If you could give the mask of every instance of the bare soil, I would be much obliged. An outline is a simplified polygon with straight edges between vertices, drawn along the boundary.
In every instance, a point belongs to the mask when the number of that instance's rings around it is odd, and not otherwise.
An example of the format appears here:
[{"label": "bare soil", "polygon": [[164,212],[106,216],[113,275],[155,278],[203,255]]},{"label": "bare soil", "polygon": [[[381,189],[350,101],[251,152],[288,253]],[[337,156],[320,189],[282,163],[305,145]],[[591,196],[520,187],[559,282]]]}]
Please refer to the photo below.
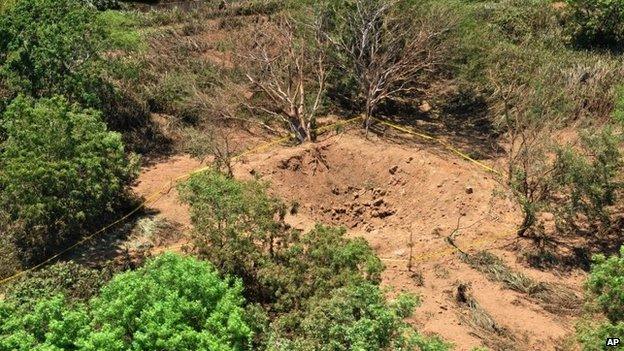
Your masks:
[{"label": "bare soil", "polygon": [[[449,245],[447,237],[451,237],[458,248],[467,251],[487,249],[501,258],[511,267],[537,280],[569,286],[580,294],[583,272],[575,271],[559,274],[531,269],[521,262],[513,249],[516,240],[514,229],[521,221],[519,210],[494,175],[435,146],[376,137],[366,139],[359,132],[351,131],[327,138],[317,143],[285,148],[279,148],[242,158],[235,168],[235,177],[242,179],[256,176],[270,182],[272,192],[288,203],[298,204],[299,211],[286,219],[290,224],[302,229],[310,228],[317,222],[346,226],[349,235],[365,237],[387,265],[383,284],[393,289],[390,295],[405,290],[422,296],[422,306],[416,310],[412,322],[424,333],[435,333],[454,343],[457,350],[468,350],[488,343],[489,336],[465,323],[466,309],[456,302],[457,285],[461,283],[469,284],[473,297],[496,322],[511,334],[516,350],[559,350],[558,346],[573,333],[575,318],[548,312],[522,294],[507,289],[500,283],[492,282],[460,260],[456,249]],[[135,190],[139,195],[146,195],[170,182],[176,177],[200,167],[200,162],[185,155],[177,155],[153,163],[144,169]],[[149,206],[165,218],[179,223],[187,230],[191,228],[188,208],[178,200],[176,190],[172,189],[168,194]],[[408,269],[411,256],[412,268]]]}]

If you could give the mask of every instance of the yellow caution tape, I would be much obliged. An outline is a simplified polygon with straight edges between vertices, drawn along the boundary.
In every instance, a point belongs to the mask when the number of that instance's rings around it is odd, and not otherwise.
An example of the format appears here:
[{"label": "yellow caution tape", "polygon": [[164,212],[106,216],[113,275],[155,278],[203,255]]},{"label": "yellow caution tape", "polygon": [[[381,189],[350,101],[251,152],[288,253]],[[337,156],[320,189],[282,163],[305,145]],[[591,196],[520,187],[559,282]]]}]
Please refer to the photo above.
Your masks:
[{"label": "yellow caution tape", "polygon": [[384,125],[388,126],[392,128],[409,134],[418,136],[424,139],[434,141],[440,144],[445,148],[450,151],[456,154],[462,158],[471,162],[488,171],[498,175],[503,175],[503,173],[486,164],[471,157],[467,154],[458,149],[451,145],[447,142],[443,140],[427,134],[421,132],[417,132],[412,130],[378,118],[372,117],[370,118]]},{"label": "yellow caution tape", "polygon": [[[211,166],[206,166],[180,176],[176,178],[169,184],[147,196],[143,202],[125,215],[90,235],[84,237],[80,240],[43,261],[27,269],[21,271],[9,277],[0,280],[0,286],[23,275],[46,265],[57,258],[121,223],[129,218],[147,205],[157,201],[165,195],[173,188],[174,184],[191,176],[208,170]],[[439,143],[449,150],[463,158],[495,174],[502,175],[502,173],[462,152],[441,139],[394,124],[377,118],[371,117],[374,120],[397,130],[429,140],[435,141]],[[248,150],[234,157],[233,160],[264,150],[292,139],[292,135],[281,137]],[[337,122],[317,129],[316,132],[323,132],[335,128],[340,125],[344,125],[363,118],[361,115],[347,120]],[[440,252],[433,252],[422,255],[420,259],[434,257],[440,254],[444,254],[453,250],[448,249]]]}]

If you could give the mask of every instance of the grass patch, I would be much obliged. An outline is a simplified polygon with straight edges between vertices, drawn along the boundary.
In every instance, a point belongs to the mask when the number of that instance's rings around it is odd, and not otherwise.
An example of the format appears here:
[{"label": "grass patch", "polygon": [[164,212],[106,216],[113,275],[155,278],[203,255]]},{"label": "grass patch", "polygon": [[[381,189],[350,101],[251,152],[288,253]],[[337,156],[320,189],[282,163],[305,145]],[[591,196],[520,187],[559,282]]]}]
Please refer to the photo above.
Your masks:
[{"label": "grass patch", "polygon": [[520,272],[516,272],[509,267],[498,257],[486,251],[481,251],[475,254],[469,254],[463,255],[462,260],[481,273],[484,273],[487,279],[493,282],[501,283],[508,289],[524,294],[549,312],[560,315],[573,315],[578,314],[581,305],[581,301],[577,295],[570,289],[563,286],[537,281]]},{"label": "grass patch", "polygon": [[477,337],[482,340],[486,346],[494,350],[510,350],[508,351],[518,350],[517,345],[517,341],[513,334],[505,327],[499,324],[479,303],[470,292],[470,285],[463,283],[459,283],[457,287],[456,297],[456,301],[462,308],[462,312],[460,316],[461,321],[470,326]]}]

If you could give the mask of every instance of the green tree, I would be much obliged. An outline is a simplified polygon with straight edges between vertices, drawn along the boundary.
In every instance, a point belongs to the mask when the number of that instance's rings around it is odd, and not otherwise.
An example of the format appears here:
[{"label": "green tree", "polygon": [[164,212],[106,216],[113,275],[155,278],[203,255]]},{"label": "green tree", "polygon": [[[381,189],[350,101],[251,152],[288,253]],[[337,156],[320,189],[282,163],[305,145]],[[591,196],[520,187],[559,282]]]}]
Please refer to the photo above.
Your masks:
[{"label": "green tree", "polygon": [[149,262],[143,269],[118,275],[101,290],[100,295],[85,304],[73,303],[60,294],[43,298],[31,309],[24,309],[9,297],[9,301],[0,301],[0,350],[100,350],[110,351],[135,350],[172,350],[233,351],[246,349],[251,333],[249,328],[243,321],[243,310],[242,286],[239,280],[222,279],[210,264],[174,254],[165,254]]},{"label": "green tree", "polygon": [[102,23],[97,21],[97,12],[91,10],[78,0],[19,0],[0,17],[0,82],[14,97],[21,93],[37,98],[51,96],[57,94],[63,95],[74,101],[78,101],[93,107],[99,104],[97,93],[100,89],[101,53],[105,47],[106,32]]},{"label": "green tree", "polygon": [[621,50],[624,44],[624,0],[567,0],[568,12],[567,25],[573,40],[578,45],[585,47],[606,47]]},{"label": "green tree", "polygon": [[42,254],[49,254],[54,248],[83,233],[97,224],[107,220],[127,199],[129,184],[134,180],[137,173],[137,161],[132,157],[127,157],[119,134],[107,131],[106,125],[101,121],[99,112],[71,105],[62,97],[36,100],[18,96],[7,109],[3,116],[1,127],[6,137],[0,146],[0,231],[22,250],[20,254],[23,260],[29,261]]}]

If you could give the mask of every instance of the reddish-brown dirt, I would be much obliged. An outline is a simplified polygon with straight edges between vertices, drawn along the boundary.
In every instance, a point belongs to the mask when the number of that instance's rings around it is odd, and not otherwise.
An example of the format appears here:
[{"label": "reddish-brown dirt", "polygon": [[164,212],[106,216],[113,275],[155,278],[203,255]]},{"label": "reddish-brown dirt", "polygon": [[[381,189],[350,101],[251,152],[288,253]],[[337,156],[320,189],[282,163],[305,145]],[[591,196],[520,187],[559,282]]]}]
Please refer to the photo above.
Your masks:
[{"label": "reddish-brown dirt", "polygon": [[[484,336],[460,319],[461,310],[455,301],[456,286],[460,283],[470,283],[473,296],[488,313],[515,337],[518,350],[555,350],[558,343],[573,332],[574,318],[550,313],[523,295],[506,289],[502,284],[488,281],[485,276],[461,261],[444,238],[452,234],[456,245],[464,250],[489,249],[514,269],[538,280],[565,284],[580,290],[581,273],[560,276],[527,268],[518,262],[515,253],[505,248],[514,238],[514,229],[520,221],[518,208],[492,174],[435,146],[392,142],[373,138],[369,140],[355,132],[347,132],[316,143],[289,148],[279,148],[245,157],[236,166],[235,176],[239,178],[251,178],[252,174],[270,182],[272,192],[287,202],[300,204],[298,213],[287,219],[292,225],[305,229],[320,221],[349,228],[349,235],[365,237],[387,265],[383,283],[397,291],[407,291],[421,295],[422,303],[412,320],[419,330],[428,333],[436,333],[455,344],[457,350],[468,350],[484,344]],[[163,186],[176,177],[199,167],[199,162],[186,156],[176,156],[148,166],[142,173],[135,190],[143,196]],[[190,227],[188,209],[178,201],[176,191],[172,191],[150,206],[166,218]],[[407,268],[410,252],[410,237],[413,244],[411,273]]]}]

